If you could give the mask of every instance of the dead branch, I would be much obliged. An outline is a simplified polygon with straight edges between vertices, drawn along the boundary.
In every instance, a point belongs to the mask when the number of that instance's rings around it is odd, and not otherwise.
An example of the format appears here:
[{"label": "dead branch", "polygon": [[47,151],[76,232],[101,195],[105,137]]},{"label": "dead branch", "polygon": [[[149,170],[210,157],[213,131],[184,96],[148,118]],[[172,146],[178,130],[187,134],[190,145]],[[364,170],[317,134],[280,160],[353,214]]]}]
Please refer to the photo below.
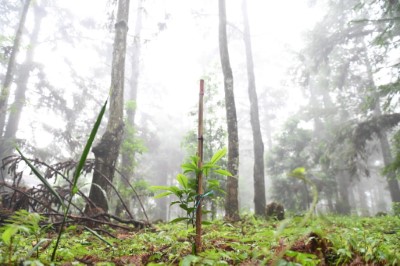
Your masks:
[{"label": "dead branch", "polygon": [[[63,215],[61,205],[48,190],[43,184],[30,188],[21,187],[24,170],[20,170],[19,164],[24,160],[19,156],[13,155],[5,158],[2,161],[1,170],[7,170],[7,179],[3,177],[3,181],[0,184],[0,188],[3,188],[2,197],[0,205],[6,212],[8,210],[12,212],[20,208],[29,209],[49,218],[48,224],[59,226]],[[134,188],[126,178],[116,168],[116,170],[127,182],[135,194],[139,201],[147,221],[147,222],[136,221],[116,188],[104,174],[100,174],[110,185],[118,197],[131,219],[126,220],[111,214],[105,213],[100,211],[93,215],[85,214],[82,208],[73,203],[71,203],[78,215],[69,214],[67,223],[82,224],[89,226],[107,225],[125,230],[132,230],[132,227],[120,225],[121,224],[133,225],[136,228],[146,228],[151,226],[144,208],[139,196]],[[77,162],[71,160],[50,165],[37,159],[27,159],[39,169],[44,169],[44,177],[51,180],[53,177],[56,183],[58,176],[67,183],[61,186],[54,187],[63,200],[67,202],[72,186],[71,175],[77,166]],[[82,171],[85,174],[91,173],[94,168],[94,160],[87,160]],[[78,194],[84,199],[85,205],[89,204],[95,207],[95,204],[79,189]],[[117,223],[110,221],[115,220]]]},{"label": "dead branch", "polygon": [[137,199],[138,200],[143,212],[144,216],[146,217],[147,223],[150,223],[145,209],[141,199],[136,190],[132,185],[128,179],[128,178],[124,176],[120,170],[116,169],[116,171],[127,183],[130,187],[134,193]]}]

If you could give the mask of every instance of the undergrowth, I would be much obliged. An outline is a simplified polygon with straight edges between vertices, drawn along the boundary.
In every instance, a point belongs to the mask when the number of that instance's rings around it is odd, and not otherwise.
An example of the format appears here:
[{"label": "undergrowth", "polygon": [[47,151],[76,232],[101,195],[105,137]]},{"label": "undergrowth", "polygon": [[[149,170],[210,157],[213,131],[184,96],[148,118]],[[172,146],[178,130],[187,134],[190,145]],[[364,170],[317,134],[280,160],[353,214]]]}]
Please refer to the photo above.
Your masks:
[{"label": "undergrowth", "polygon": [[[156,224],[153,228],[138,232],[125,232],[104,228],[114,236],[102,235],[106,242],[81,226],[70,226],[66,230],[55,259],[57,265],[86,265],[217,265],[268,265],[273,262],[277,265],[347,265],[354,264],[400,265],[400,217],[389,216],[368,218],[328,216],[314,217],[299,228],[302,217],[294,217],[281,222],[257,219],[252,216],[244,216],[240,222],[230,223],[218,220],[204,226],[203,243],[204,251],[195,256],[191,254],[191,244],[188,240],[193,231],[184,224]],[[14,225],[19,228],[24,226],[30,230],[13,230],[13,242],[9,241],[8,234],[11,224],[1,227],[2,240],[0,240],[0,264],[22,262],[26,265],[48,265],[54,242],[54,235],[32,224],[25,225],[20,221]],[[278,253],[285,250],[284,256],[276,261]],[[32,250],[41,240],[43,242],[33,253]],[[284,249],[290,242],[290,250]]]}]

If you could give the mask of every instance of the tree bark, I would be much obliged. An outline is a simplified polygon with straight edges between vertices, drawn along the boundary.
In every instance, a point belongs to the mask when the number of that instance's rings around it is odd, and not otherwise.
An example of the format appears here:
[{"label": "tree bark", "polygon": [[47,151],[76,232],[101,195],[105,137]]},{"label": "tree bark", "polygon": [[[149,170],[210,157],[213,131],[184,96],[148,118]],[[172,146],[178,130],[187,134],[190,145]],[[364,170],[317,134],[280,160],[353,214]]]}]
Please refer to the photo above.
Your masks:
[{"label": "tree bark", "polygon": [[10,93],[10,89],[13,79],[16,63],[16,57],[19,51],[22,34],[26,19],[29,7],[31,0],[25,0],[19,23],[14,40],[13,46],[10,57],[8,63],[7,69],[0,97],[0,137],[3,136],[4,129],[6,117],[8,100]]},{"label": "tree bark", "polygon": [[225,101],[227,122],[228,138],[228,169],[233,175],[227,178],[227,192],[225,205],[226,219],[235,221],[240,219],[239,214],[238,191],[238,179],[239,157],[239,148],[238,135],[237,120],[233,86],[233,76],[229,58],[226,27],[226,13],[225,0],[219,0],[219,47],[221,64],[224,77],[224,83]]},{"label": "tree bark", "polygon": [[128,29],[129,9],[129,0],[118,0],[118,7],[117,20],[115,26],[115,33],[111,79],[110,104],[108,124],[104,133],[100,141],[92,150],[95,156],[95,166],[91,189],[89,194],[89,198],[97,206],[87,206],[85,212],[90,214],[93,207],[101,208],[103,211],[108,212],[109,208],[107,200],[102,190],[108,195],[110,193],[107,179],[112,182],[119,153],[119,149],[122,141],[124,124],[123,119],[123,104],[125,63],[126,49],[126,42]]},{"label": "tree bark", "polygon": [[[125,129],[123,142],[121,152],[121,169],[122,175],[124,175],[129,182],[133,180],[135,163],[135,152],[136,154],[135,145],[135,119],[137,104],[136,106],[137,98],[139,72],[141,45],[141,36],[143,7],[142,4],[143,0],[138,0],[137,13],[134,34],[134,40],[132,46],[133,50],[133,54],[131,58],[131,69],[130,90],[126,94],[128,102],[132,103],[126,109]],[[123,209],[121,204],[118,203],[116,213],[120,213]],[[127,183],[124,178],[121,183],[127,185]],[[131,200],[126,203],[129,209]]]},{"label": "tree bark", "polygon": [[254,163],[253,173],[254,183],[254,193],[255,215],[261,216],[265,216],[265,208],[266,202],[265,187],[264,164],[264,146],[261,133],[259,115],[258,99],[256,89],[252,48],[250,34],[250,29],[247,11],[247,1],[243,0],[242,4],[242,8],[244,24],[244,40],[246,52],[246,56],[248,80],[248,91],[250,103],[250,120],[252,129],[253,137]]}]

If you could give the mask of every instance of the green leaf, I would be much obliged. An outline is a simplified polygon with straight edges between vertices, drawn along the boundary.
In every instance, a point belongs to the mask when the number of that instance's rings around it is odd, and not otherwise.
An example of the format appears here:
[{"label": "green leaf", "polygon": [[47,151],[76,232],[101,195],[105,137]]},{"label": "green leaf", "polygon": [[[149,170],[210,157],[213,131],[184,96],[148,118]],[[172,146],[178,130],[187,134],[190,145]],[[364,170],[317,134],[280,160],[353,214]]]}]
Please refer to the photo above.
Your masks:
[{"label": "green leaf", "polygon": [[217,188],[220,187],[220,183],[218,179],[208,179],[207,182],[209,188],[211,187],[215,188],[213,187]]},{"label": "green leaf", "polygon": [[206,197],[213,194],[215,192],[212,190],[209,191],[203,194],[203,197]]},{"label": "green leaf", "polygon": [[78,180],[88,155],[91,149],[94,140],[101,123],[103,117],[105,112],[108,100],[107,99],[102,107],[100,112],[93,127],[82,154],[77,167],[74,174],[73,180],[72,193],[71,198],[72,200],[72,196],[78,192],[77,185]]},{"label": "green leaf", "polygon": [[212,223],[213,222],[207,221],[202,221],[202,225],[211,225]]},{"label": "green leaf", "polygon": [[181,193],[181,189],[177,188],[179,187],[174,186],[170,186],[168,190],[179,196]]},{"label": "green leaf", "polygon": [[84,227],[84,228],[95,236],[102,241],[108,245],[108,246],[112,247],[112,244],[105,239],[103,237],[93,230],[85,226]]},{"label": "green leaf", "polygon": [[186,211],[188,211],[188,205],[186,204],[181,203],[179,206],[180,208]]},{"label": "green leaf", "polygon": [[157,190],[165,190],[170,191],[175,194],[179,191],[181,190],[178,187],[174,186],[152,186],[152,189]]},{"label": "green leaf", "polygon": [[231,177],[233,176],[228,170],[222,169],[217,169],[212,172],[225,176],[229,176]]},{"label": "green leaf", "polygon": [[195,211],[197,209],[193,207],[189,207],[191,208],[187,208],[186,212],[187,210],[187,213],[191,213]]},{"label": "green leaf", "polygon": [[41,239],[29,252],[26,257],[26,258],[30,258],[33,254],[33,253],[37,251],[40,247],[41,246],[49,241],[51,241],[51,239],[45,238],[43,239]]},{"label": "green leaf", "polygon": [[199,258],[197,256],[193,255],[189,255],[185,257],[184,258],[179,264],[179,266],[189,266],[193,264],[191,263],[195,263],[199,261]]},{"label": "green leaf", "polygon": [[188,220],[190,219],[186,217],[179,217],[171,221],[169,222],[171,223],[175,223]]},{"label": "green leaf", "polygon": [[209,163],[205,163],[202,167],[202,171],[203,170],[205,176],[208,176],[209,175],[209,171],[214,168],[217,167],[217,166],[208,162]]},{"label": "green leaf", "polygon": [[78,187],[77,186],[73,186],[72,189],[71,194],[74,195],[79,191]]},{"label": "green leaf", "polygon": [[167,190],[171,187],[167,186],[152,186],[149,188],[153,191],[162,190]]},{"label": "green leaf", "polygon": [[186,164],[182,164],[181,167],[182,168],[184,173],[192,172],[197,173],[199,171],[199,167],[198,169],[197,165],[193,165],[192,163],[184,163]]},{"label": "green leaf", "polygon": [[174,193],[171,193],[173,192],[167,191],[165,192],[164,192],[154,196],[155,199],[162,198],[170,195]]},{"label": "green leaf", "polygon": [[184,175],[182,174],[178,174],[176,178],[179,183],[184,189],[188,189],[188,178]]},{"label": "green leaf", "polygon": [[60,203],[63,209],[65,209],[66,208],[63,201],[61,197],[48,182],[46,178],[43,177],[40,173],[30,162],[21,152],[17,147],[16,149],[19,154],[24,161],[30,168],[33,172],[41,181],[47,188],[57,199]]},{"label": "green leaf", "polygon": [[299,167],[295,169],[290,173],[289,172],[289,176],[304,180],[306,173],[306,171],[304,167]]},{"label": "green leaf", "polygon": [[191,163],[197,167],[198,165],[198,163],[200,159],[197,155],[193,156],[190,157]]},{"label": "green leaf", "polygon": [[205,163],[204,163],[202,167],[204,169],[210,169],[216,167],[216,165],[209,162]]},{"label": "green leaf", "polygon": [[170,206],[177,204],[180,204],[182,202],[180,201],[174,201],[170,203]]},{"label": "green leaf", "polygon": [[227,152],[226,148],[224,148],[216,152],[213,156],[210,161],[210,163],[215,164],[224,156]]},{"label": "green leaf", "polygon": [[10,224],[4,232],[3,231],[2,238],[3,242],[10,246],[11,243],[11,238],[20,231],[25,231],[23,232],[29,233],[29,229],[25,226],[12,224],[11,225]]},{"label": "green leaf", "polygon": [[3,232],[2,237],[3,242],[7,245],[10,245],[11,241],[11,239],[17,232],[18,231],[17,226],[10,226]]}]

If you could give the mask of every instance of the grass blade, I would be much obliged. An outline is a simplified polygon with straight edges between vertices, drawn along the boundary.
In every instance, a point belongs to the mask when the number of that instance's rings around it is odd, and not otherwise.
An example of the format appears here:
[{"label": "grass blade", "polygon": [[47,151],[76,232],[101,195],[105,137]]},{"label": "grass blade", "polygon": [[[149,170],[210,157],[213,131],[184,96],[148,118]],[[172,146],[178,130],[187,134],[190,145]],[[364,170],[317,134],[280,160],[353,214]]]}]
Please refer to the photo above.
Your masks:
[{"label": "grass blade", "polygon": [[107,105],[108,100],[107,99],[101,109],[87,142],[84,149],[77,167],[74,174],[73,181],[73,185],[71,191],[70,200],[69,198],[68,204],[64,212],[64,216],[56,242],[52,252],[51,261],[53,262],[55,258],[58,247],[66,220],[73,197],[78,191],[77,184],[80,174],[92,145],[96,134],[100,125],[102,119]]},{"label": "grass blade", "polygon": [[77,167],[74,174],[73,180],[72,195],[76,194],[78,190],[77,187],[77,183],[83,167],[90,151],[94,140],[103,117],[105,112],[108,100],[106,100],[98,116],[90,135],[82,154]]},{"label": "grass blade", "polygon": [[42,175],[29,161],[22,153],[17,147],[16,149],[19,154],[24,161],[30,168],[33,172],[41,181],[47,188],[58,200],[62,206],[63,210],[65,209],[65,206],[63,201],[61,197],[60,196],[49,183],[46,178],[42,176]]},{"label": "grass blade", "polygon": [[41,246],[51,240],[52,239],[45,238],[43,239],[41,239],[29,252],[26,257],[27,259],[31,257],[32,257],[33,253],[37,251],[40,247]]},{"label": "grass blade", "polygon": [[84,227],[84,228],[95,236],[102,241],[111,247],[112,247],[112,244],[105,239],[95,231],[85,226]]}]

